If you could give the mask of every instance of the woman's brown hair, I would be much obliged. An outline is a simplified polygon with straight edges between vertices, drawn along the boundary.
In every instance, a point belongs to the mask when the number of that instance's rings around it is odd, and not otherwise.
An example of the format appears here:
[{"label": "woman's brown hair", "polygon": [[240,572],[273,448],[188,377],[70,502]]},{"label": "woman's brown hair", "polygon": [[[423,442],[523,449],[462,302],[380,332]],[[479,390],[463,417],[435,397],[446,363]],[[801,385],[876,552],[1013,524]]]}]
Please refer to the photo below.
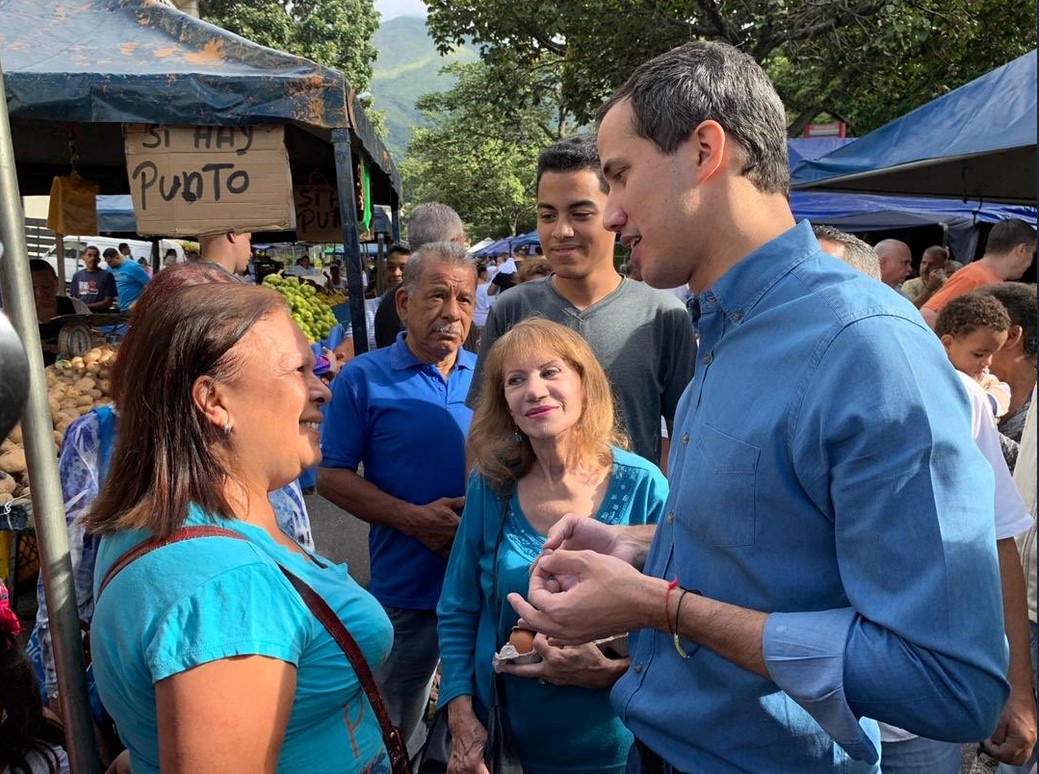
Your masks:
[{"label": "woman's brown hair", "polygon": [[577,333],[557,323],[535,317],[520,322],[494,343],[486,357],[483,382],[470,427],[467,444],[468,465],[481,474],[495,490],[504,493],[530,470],[536,458],[529,439],[518,433],[504,395],[504,376],[507,361],[533,353],[559,357],[579,374],[584,393],[581,416],[573,430],[579,458],[610,464],[610,446],[627,447],[627,440],[616,424],[613,395],[607,377],[587,342]]},{"label": "woman's brown hair", "polygon": [[[120,351],[134,338],[134,322],[143,318],[152,304],[174,292],[183,288],[203,284],[238,284],[239,280],[235,276],[216,265],[200,263],[180,263],[163,269],[147,284],[132,309],[129,331],[124,338]],[[117,356],[112,371],[112,397],[118,406],[121,396],[119,391],[122,381],[120,364],[122,360]]]},{"label": "woman's brown hair", "polygon": [[552,273],[551,265],[547,259],[543,257],[533,257],[525,260],[520,263],[515,274],[516,283],[518,284],[537,279],[541,279],[549,277]]},{"label": "woman's brown hair", "polygon": [[240,370],[243,354],[234,348],[255,324],[286,305],[282,297],[270,289],[240,284],[206,284],[187,287],[153,300],[146,313],[134,319],[131,332],[120,346],[118,380],[120,423],[108,480],[83,523],[88,532],[106,534],[125,529],[146,529],[159,538],[166,537],[183,524],[190,504],[197,503],[205,512],[228,518],[235,517],[222,491],[230,473],[218,449],[226,444],[224,433],[204,417],[193,400],[192,388],[204,376],[216,382],[233,382]]}]

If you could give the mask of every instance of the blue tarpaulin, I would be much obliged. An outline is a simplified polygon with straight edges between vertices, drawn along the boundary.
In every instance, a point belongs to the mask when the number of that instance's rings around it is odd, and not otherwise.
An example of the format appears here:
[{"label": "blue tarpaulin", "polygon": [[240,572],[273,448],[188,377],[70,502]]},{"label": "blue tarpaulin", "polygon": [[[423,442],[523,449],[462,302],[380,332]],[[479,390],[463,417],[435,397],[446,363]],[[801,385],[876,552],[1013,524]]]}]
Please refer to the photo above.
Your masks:
[{"label": "blue tarpaulin", "polygon": [[789,164],[791,170],[803,159],[814,159],[825,155],[853,141],[854,138],[840,137],[811,137],[809,138],[792,138],[787,141]]},{"label": "blue tarpaulin", "polygon": [[794,188],[902,195],[965,198],[974,200],[1034,205],[1036,196],[1037,90],[1035,50],[816,160],[804,160],[795,168],[792,181]]}]

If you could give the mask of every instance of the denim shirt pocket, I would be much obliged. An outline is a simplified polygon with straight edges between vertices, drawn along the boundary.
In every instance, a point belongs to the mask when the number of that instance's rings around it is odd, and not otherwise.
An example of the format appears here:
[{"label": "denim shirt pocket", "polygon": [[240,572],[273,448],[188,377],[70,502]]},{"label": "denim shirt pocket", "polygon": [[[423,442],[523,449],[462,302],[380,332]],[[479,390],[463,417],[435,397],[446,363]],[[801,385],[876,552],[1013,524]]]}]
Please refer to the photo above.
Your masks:
[{"label": "denim shirt pocket", "polygon": [[697,442],[697,449],[702,458],[703,470],[708,473],[707,479],[697,483],[697,489],[704,494],[696,509],[706,506],[700,519],[703,533],[711,545],[721,547],[744,547],[754,545],[756,525],[756,474],[760,452],[759,448],[725,434],[705,424]]}]

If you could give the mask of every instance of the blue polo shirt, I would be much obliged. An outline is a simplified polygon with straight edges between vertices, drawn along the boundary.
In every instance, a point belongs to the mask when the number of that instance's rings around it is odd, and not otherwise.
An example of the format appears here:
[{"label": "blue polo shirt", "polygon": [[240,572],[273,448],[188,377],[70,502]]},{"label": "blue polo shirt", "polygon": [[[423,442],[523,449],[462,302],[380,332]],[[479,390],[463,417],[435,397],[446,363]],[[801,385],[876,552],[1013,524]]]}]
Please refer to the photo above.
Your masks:
[{"label": "blue polo shirt", "polygon": [[118,301],[118,307],[120,311],[127,311],[142,293],[144,287],[151,279],[145,270],[133,259],[127,259],[118,267],[110,266],[110,270],[115,279]]},{"label": "blue polo shirt", "polygon": [[[416,504],[427,504],[443,497],[462,497],[466,492],[465,441],[473,412],[465,405],[477,356],[460,348],[455,367],[446,380],[435,366],[418,360],[405,344],[403,331],[392,346],[361,355],[350,361],[336,378],[322,431],[323,467],[356,470],[363,462],[364,478],[391,496]],[[440,596],[447,561],[414,538],[388,527],[372,525],[369,534],[371,577],[368,589],[384,606],[434,611]]]}]

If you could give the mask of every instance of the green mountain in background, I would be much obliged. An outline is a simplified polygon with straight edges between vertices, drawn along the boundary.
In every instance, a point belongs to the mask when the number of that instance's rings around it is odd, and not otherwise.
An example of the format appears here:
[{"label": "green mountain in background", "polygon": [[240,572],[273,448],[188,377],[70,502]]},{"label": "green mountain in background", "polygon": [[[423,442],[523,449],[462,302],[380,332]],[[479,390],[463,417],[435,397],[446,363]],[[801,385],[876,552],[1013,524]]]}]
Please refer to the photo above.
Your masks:
[{"label": "green mountain in background", "polygon": [[387,145],[395,161],[399,163],[404,157],[412,128],[422,123],[422,119],[415,107],[416,99],[428,93],[450,89],[455,78],[440,74],[440,69],[451,62],[470,62],[478,59],[478,52],[462,45],[446,57],[440,56],[426,29],[425,20],[418,17],[397,17],[382,24],[375,34],[373,42],[378,52],[371,84],[373,108],[386,112]]}]

